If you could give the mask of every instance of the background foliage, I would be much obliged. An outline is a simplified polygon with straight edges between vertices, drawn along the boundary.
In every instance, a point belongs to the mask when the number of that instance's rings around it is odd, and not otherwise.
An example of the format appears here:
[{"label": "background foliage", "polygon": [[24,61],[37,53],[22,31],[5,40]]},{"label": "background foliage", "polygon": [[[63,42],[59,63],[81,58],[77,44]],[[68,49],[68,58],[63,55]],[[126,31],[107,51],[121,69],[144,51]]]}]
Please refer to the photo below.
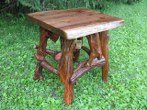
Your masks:
[{"label": "background foliage", "polygon": [[[142,1],[133,5],[118,4],[118,5],[112,3],[112,4],[102,12],[108,14],[121,18],[125,20],[125,24],[118,28],[111,30],[109,34],[110,35],[109,44],[109,59],[110,63],[109,80],[107,83],[102,82],[101,77],[101,69],[94,69],[90,71],[79,80],[78,84],[74,86],[74,102],[69,106],[64,106],[63,96],[64,92],[63,87],[59,78],[55,75],[45,70],[42,72],[46,79],[43,81],[34,81],[33,77],[35,66],[37,62],[34,56],[37,50],[33,49],[33,45],[38,45],[39,37],[39,31],[38,26],[31,23],[24,17],[17,17],[10,14],[4,15],[0,15],[0,110],[147,110],[147,43],[147,24],[147,5],[147,0],[142,0]],[[60,42],[54,43],[50,40],[48,43],[48,48],[60,50]],[[80,60],[88,59],[86,58],[89,56],[85,56],[85,52],[81,51]],[[49,58],[51,64],[57,65],[52,58]],[[88,46],[86,38],[83,45]],[[98,10],[97,8],[94,10]]]},{"label": "background foliage", "polygon": [[2,0],[1,3],[1,4],[6,5],[6,10],[8,6],[8,9],[12,8],[18,11],[22,12],[30,10],[33,11],[38,11],[54,9],[63,9],[68,8],[83,7],[95,9],[95,8],[102,9],[106,8],[111,2],[122,3],[124,3],[131,4],[142,0]]}]

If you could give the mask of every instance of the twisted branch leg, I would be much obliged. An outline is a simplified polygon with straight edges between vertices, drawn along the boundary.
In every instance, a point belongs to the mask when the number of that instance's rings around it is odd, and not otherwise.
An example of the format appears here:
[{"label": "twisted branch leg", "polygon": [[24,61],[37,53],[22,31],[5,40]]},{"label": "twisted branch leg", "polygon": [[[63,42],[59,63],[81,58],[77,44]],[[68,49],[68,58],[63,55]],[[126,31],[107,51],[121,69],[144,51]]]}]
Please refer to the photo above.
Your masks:
[{"label": "twisted branch leg", "polygon": [[86,64],[85,63],[85,67],[86,65],[87,67],[92,65],[92,61],[96,58],[101,59],[102,57],[101,47],[100,42],[99,34],[97,32],[96,34],[90,35],[87,37],[90,48],[90,55],[88,60]]},{"label": "twisted branch leg", "polygon": [[73,100],[73,85],[70,80],[73,73],[73,52],[75,44],[74,45],[74,40],[63,40],[62,51],[62,55],[63,53],[59,66],[59,73],[61,80],[64,85],[64,100],[67,105],[71,104]]},{"label": "twisted branch leg", "polygon": [[46,48],[47,42],[48,36],[47,38],[48,33],[45,29],[41,28],[40,29],[40,42],[39,46],[37,50],[37,53],[35,55],[38,61],[37,64],[35,71],[34,78],[34,80],[42,80],[43,78],[42,71],[43,67],[41,65],[41,60],[42,62],[45,58],[46,54]]}]

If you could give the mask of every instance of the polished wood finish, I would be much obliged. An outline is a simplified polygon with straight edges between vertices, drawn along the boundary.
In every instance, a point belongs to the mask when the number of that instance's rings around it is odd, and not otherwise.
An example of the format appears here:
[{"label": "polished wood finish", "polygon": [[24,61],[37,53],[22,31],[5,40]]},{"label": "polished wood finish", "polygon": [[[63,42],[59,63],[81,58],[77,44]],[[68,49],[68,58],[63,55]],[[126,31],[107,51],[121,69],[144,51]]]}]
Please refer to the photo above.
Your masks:
[{"label": "polished wood finish", "polygon": [[71,77],[71,81],[73,84],[82,76],[87,72],[94,68],[95,67],[103,66],[105,63],[105,59],[103,58],[99,60],[96,58],[95,59],[94,58],[92,62],[90,67],[89,65],[88,67],[84,65],[88,62],[83,62],[79,64],[77,68],[74,72],[73,76]]},{"label": "polished wood finish", "polygon": [[64,98],[65,102],[67,105],[71,104],[71,103],[73,99],[73,85],[70,80],[73,74],[73,53],[75,45],[74,40],[64,40],[62,41],[63,43],[62,51],[63,53],[59,66],[59,72],[60,78],[64,86]]},{"label": "polished wood finish", "polygon": [[41,66],[51,72],[55,74],[58,74],[58,70],[53,67],[50,63],[45,60],[41,62]]},{"label": "polished wood finish", "polygon": [[85,36],[99,32],[108,30],[114,28],[115,28],[123,24],[124,21],[121,19],[111,16],[95,11],[83,8],[81,8],[79,9],[60,10],[59,10],[40,12],[39,12],[28,14],[28,17],[33,21],[37,23],[42,27],[61,36],[66,39],[75,39],[80,37]]},{"label": "polished wood finish", "polygon": [[42,68],[41,63],[41,62],[45,60],[46,52],[47,41],[48,37],[47,38],[48,33],[45,29],[41,28],[40,29],[40,42],[39,46],[37,50],[37,53],[35,55],[38,61],[37,64],[35,71],[34,79],[36,80],[40,80],[44,79],[42,73],[43,66]]},{"label": "polished wood finish", "polygon": [[[55,58],[58,53],[59,53],[61,52],[57,52],[49,49],[46,49],[46,54],[48,54],[54,58],[56,60]],[[40,47],[36,45],[33,46],[34,49],[38,49]]]},{"label": "polished wood finish", "polygon": [[106,31],[102,32],[100,34],[101,45],[102,53],[105,59],[105,63],[102,67],[102,77],[103,81],[107,81],[108,79],[109,63],[108,58],[108,40],[109,36],[108,38],[108,32]]},{"label": "polished wood finish", "polygon": [[57,53],[46,49],[47,43],[48,37],[49,39],[50,32],[43,28],[40,28],[40,35],[41,33],[40,38],[40,42],[39,46],[35,46],[33,47],[37,49],[37,53],[35,55],[38,61],[35,72],[34,79],[37,80],[42,80],[44,79],[42,73],[42,69],[44,68],[50,71],[51,72],[56,73],[54,74],[58,74],[58,70],[53,67],[50,63],[46,61],[45,57],[47,53],[54,57],[55,57],[56,54]]},{"label": "polished wood finish", "polygon": [[100,41],[99,34],[97,33],[92,35],[91,35],[87,37],[90,48],[90,55],[88,60],[86,64],[84,65],[87,66],[91,66],[92,62],[95,58],[101,59],[102,57],[101,46],[100,48],[101,44],[100,46]]},{"label": "polished wood finish", "polygon": [[[39,45],[34,46],[35,49],[37,49],[37,53],[35,55],[37,59],[37,63],[34,76],[34,80],[43,80],[42,69],[46,69],[60,77],[61,81],[64,86],[64,100],[67,105],[71,104],[73,100],[73,93],[74,95],[73,87],[75,83],[82,76],[88,71],[92,69],[97,67],[101,67],[102,69],[102,77],[103,81],[107,81],[108,79],[109,62],[108,59],[108,30],[115,28],[121,25],[124,21],[121,19],[104,14],[101,13],[96,11],[80,8],[80,9],[58,10],[51,11],[39,12],[28,14],[29,18],[33,21],[38,23],[40,26],[40,41]],[[61,45],[61,51],[57,52],[52,50],[46,49],[48,39],[53,41],[55,42],[59,39],[60,39]],[[78,63],[78,61],[80,54],[80,50],[83,49],[89,56],[89,58],[79,64],[75,70],[74,71],[73,65],[74,61]],[[45,58],[46,54],[51,56],[56,60],[54,61],[59,60],[59,66],[57,69],[50,64]],[[89,48],[86,47],[82,45],[83,41],[83,36],[86,36],[87,40],[88,40]]]}]

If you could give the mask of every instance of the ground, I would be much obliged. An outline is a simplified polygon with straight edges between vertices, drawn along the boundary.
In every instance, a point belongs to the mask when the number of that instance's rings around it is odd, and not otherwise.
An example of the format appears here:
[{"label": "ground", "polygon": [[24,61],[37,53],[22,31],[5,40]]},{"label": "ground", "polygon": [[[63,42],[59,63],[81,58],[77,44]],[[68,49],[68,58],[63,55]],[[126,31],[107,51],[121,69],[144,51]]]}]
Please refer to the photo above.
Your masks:
[{"label": "ground", "polygon": [[[59,78],[56,76],[45,70],[43,72],[45,79],[44,81],[34,81],[33,77],[36,61],[34,55],[36,51],[33,47],[34,44],[38,44],[39,39],[39,35],[38,26],[31,23],[25,17],[21,17],[17,18],[9,14],[6,16],[0,16],[0,109],[3,110],[70,110],[125,110],[147,110],[147,43],[147,1],[143,0],[142,2],[132,5],[126,5],[120,4],[118,5],[112,4],[105,10],[102,12],[104,13],[116,16],[121,18],[125,20],[125,24],[121,27],[114,29],[110,31],[109,48],[110,69],[109,74],[109,81],[105,84],[101,79],[101,69],[95,69],[89,72],[79,80],[78,84],[74,86],[74,102],[69,106],[65,106],[63,99],[63,87]],[[59,41],[57,44],[53,44],[51,41],[48,43],[48,47],[59,50]],[[83,60],[85,59],[84,52],[82,51],[80,59]],[[57,63],[54,63],[54,60],[50,58],[50,63],[51,61],[57,67]],[[86,41],[83,45],[87,45]]]}]

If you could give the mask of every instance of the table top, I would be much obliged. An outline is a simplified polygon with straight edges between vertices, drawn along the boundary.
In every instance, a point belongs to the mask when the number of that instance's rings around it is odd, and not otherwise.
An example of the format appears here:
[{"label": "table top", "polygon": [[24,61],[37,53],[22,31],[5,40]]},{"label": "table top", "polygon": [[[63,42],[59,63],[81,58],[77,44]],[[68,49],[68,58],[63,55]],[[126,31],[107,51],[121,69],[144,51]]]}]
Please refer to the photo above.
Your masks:
[{"label": "table top", "polygon": [[83,8],[74,8],[76,9],[60,10],[55,10],[39,12],[32,13],[28,14],[28,16],[31,20],[35,22],[42,27],[58,35],[67,39],[74,39],[92,34],[112,29],[122,25],[124,21],[122,19],[98,12],[96,11]]}]

